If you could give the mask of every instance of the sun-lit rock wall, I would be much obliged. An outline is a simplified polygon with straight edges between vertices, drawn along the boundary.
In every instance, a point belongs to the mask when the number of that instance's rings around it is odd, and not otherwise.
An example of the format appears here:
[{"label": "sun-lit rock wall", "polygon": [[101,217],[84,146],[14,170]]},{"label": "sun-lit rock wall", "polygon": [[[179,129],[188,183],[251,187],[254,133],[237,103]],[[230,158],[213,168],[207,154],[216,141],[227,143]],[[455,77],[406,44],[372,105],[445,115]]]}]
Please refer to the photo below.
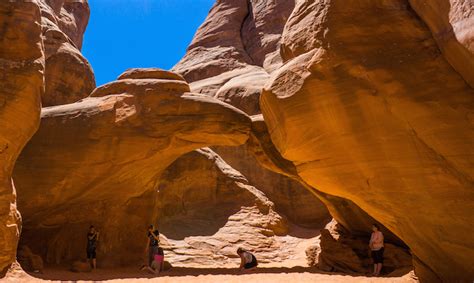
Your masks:
[{"label": "sun-lit rock wall", "polygon": [[44,91],[44,50],[41,35],[41,16],[39,7],[35,1],[26,3],[3,1],[0,5],[0,110],[0,163],[1,167],[0,174],[0,277],[15,259],[17,243],[21,229],[21,218],[16,207],[16,197],[15,188],[12,178],[12,173],[15,162],[23,147],[36,130],[39,124],[40,104],[40,99]]}]

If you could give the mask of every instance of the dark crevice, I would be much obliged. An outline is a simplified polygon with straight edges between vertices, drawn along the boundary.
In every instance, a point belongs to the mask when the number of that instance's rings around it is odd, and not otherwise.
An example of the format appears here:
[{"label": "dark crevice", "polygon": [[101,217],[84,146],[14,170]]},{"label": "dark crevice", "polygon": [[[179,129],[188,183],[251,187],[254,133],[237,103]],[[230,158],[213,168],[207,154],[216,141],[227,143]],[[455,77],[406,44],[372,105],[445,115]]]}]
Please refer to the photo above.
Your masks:
[{"label": "dark crevice", "polygon": [[243,30],[246,22],[249,20],[249,21],[253,19],[253,7],[251,1],[252,0],[244,0],[247,1],[247,14],[243,20],[240,27],[240,40],[245,54],[249,59],[250,63],[255,66],[255,62],[253,58],[249,52],[245,43],[244,38]]}]

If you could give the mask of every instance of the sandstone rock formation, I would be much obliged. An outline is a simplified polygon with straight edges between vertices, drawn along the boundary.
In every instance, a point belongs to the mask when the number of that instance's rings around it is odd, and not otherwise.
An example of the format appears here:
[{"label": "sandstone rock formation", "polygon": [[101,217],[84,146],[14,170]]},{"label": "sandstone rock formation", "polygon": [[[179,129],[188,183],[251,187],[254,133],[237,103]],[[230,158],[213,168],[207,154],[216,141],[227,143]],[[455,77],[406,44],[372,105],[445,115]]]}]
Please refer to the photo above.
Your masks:
[{"label": "sandstone rock formation", "polygon": [[[298,258],[304,263],[303,250],[298,246],[307,244],[313,240],[300,237],[298,230],[286,216],[258,187],[254,187],[241,173],[230,166],[221,157],[211,150],[205,148],[184,155],[172,164],[160,178],[160,186],[157,196],[157,217],[160,229],[166,237],[160,242],[166,248],[166,257],[177,265],[193,267],[235,267],[239,263],[235,248],[242,246],[255,252],[261,264],[276,263],[291,267],[294,260]],[[304,230],[312,235],[317,235],[318,230]]]},{"label": "sandstone rock formation", "polygon": [[[285,1],[288,7],[295,4],[290,15],[278,8],[279,1],[260,1],[256,6],[272,8],[255,8],[256,1],[237,1],[223,0],[216,3],[205,22],[198,31],[184,58],[173,68],[190,82],[191,89],[227,101],[251,114],[263,113],[272,139],[260,143],[260,147],[273,143],[281,159],[270,157],[270,168],[300,181],[319,196],[338,220],[352,232],[366,231],[373,217],[382,223],[412,248],[418,276],[424,281],[470,279],[474,277],[472,247],[467,237],[471,234],[473,201],[472,162],[473,135],[472,126],[473,90],[466,83],[472,84],[472,1],[401,1]],[[259,39],[267,36],[267,29],[248,28],[250,22],[256,22],[271,10],[275,12],[272,16],[285,20],[281,32],[268,32],[278,38],[272,48],[262,45],[257,49]],[[256,89],[264,80],[268,82],[258,107],[250,107],[245,103],[260,95]],[[278,51],[275,60],[267,60],[273,48]],[[268,29],[280,30],[281,20]],[[274,149],[263,149],[264,156]],[[426,211],[412,215],[421,207]],[[277,62],[267,66],[265,62]]]},{"label": "sandstone rock formation", "polygon": [[446,59],[466,81],[472,87],[474,87],[474,58],[472,55],[474,52],[474,31],[472,27],[474,26],[474,1],[444,0],[425,1],[421,0],[409,0],[411,6],[429,27],[435,40]]},{"label": "sandstone rock formation", "polygon": [[[172,69],[183,75],[190,84],[191,90],[208,95],[235,106],[249,115],[260,114],[259,99],[262,89],[270,76],[268,72],[282,64],[279,54],[279,40],[284,25],[294,6],[293,1],[231,1],[226,0],[216,2],[205,22],[198,30],[184,58]],[[300,225],[317,227],[329,219],[327,212],[322,203],[304,188],[299,182],[280,174],[275,173],[261,166],[254,158],[246,146],[236,148],[224,147],[214,148],[231,166],[239,171],[253,184],[270,197],[280,209],[283,209],[293,222]]]},{"label": "sandstone rock formation", "polygon": [[[236,248],[242,245],[251,250],[255,251],[261,263],[280,263],[289,266],[302,263],[304,259],[303,248],[313,242],[318,230],[306,230],[295,227],[286,218],[262,192],[249,184],[247,179],[210,149],[201,149],[182,156],[166,169],[156,182],[159,186],[157,190],[152,189],[137,197],[129,198],[123,202],[101,200],[79,205],[71,205],[59,212],[52,208],[45,209],[43,222],[39,225],[26,222],[22,242],[33,243],[38,253],[42,254],[49,263],[64,263],[84,257],[84,246],[76,244],[85,240],[85,232],[89,224],[93,223],[101,232],[101,240],[98,246],[98,257],[101,266],[136,265],[143,263],[143,247],[146,242],[145,229],[149,223],[158,223],[161,235],[161,246],[165,248],[166,259],[179,266],[196,267],[235,267],[238,263],[235,252]],[[80,264],[74,264],[74,270],[80,270]]]},{"label": "sandstone rock formation", "polygon": [[[42,14],[43,35],[46,47],[45,93],[42,98],[44,106],[56,106],[43,108],[41,129],[22,155],[15,174],[21,185],[20,207],[24,214],[25,224],[22,243],[35,243],[35,252],[41,253],[50,264],[71,261],[83,256],[83,246],[72,244],[69,239],[79,237],[91,222],[102,228],[101,264],[113,266],[134,263],[141,260],[142,253],[109,253],[121,245],[121,239],[141,239],[143,227],[154,220],[156,210],[162,208],[152,190],[162,181],[158,177],[167,166],[182,153],[204,145],[240,145],[247,139],[250,128],[250,121],[247,116],[234,110],[214,99],[200,95],[183,93],[191,91],[181,75],[157,69],[130,69],[115,81],[94,90],[88,98],[75,102],[89,95],[94,86],[93,73],[87,61],[79,51],[88,16],[88,2],[72,3],[65,1],[39,1]],[[259,206],[248,206],[243,211],[238,210],[215,238],[225,242],[228,235],[240,226],[250,240],[249,246],[270,243],[262,260],[285,260],[275,251],[281,246],[290,247],[298,244],[298,240],[292,238],[272,239],[276,234],[285,234],[286,225],[270,227],[275,220],[282,216],[274,212],[263,215]],[[257,170],[275,178],[274,182],[265,182],[253,176],[254,183],[264,184],[279,199],[278,207],[297,223],[314,228],[328,220],[327,210],[296,182],[265,170],[252,161],[247,161]],[[194,88],[237,106],[249,114],[260,113],[258,101],[262,89],[269,76],[263,67],[243,66],[255,71],[249,74],[239,71],[240,77],[229,79],[229,74],[218,80],[203,84],[203,89]],[[263,53],[243,61],[261,60],[261,66],[281,64],[276,47],[285,19],[278,18],[280,31],[269,30],[260,43],[273,52],[272,59],[267,61]],[[246,27],[250,33],[258,34],[265,29],[263,17],[272,20],[273,14],[256,4],[255,9],[269,14],[256,13],[256,21],[247,19]],[[202,240],[194,239],[192,244],[185,244],[190,253],[202,250]],[[238,196],[230,206],[237,207],[250,202]],[[129,244],[131,250],[142,251],[142,240]],[[273,8],[288,16],[291,9],[283,9],[282,2]],[[222,190],[233,188],[234,180],[221,183]],[[198,164],[200,157],[191,154],[188,164]],[[248,183],[239,190],[260,192]],[[259,221],[264,228],[261,233],[255,226]],[[236,256],[233,248],[227,250],[227,255]],[[284,185],[281,192],[271,186]],[[179,230],[190,234],[187,226]],[[181,243],[175,242],[174,254],[177,245],[183,248]],[[259,46],[248,47],[258,52]],[[231,30],[239,32],[231,22]],[[286,257],[294,254],[289,248]],[[201,168],[202,175],[214,172],[207,172]],[[248,152],[238,149],[236,154]],[[256,43],[245,41],[247,46]],[[223,119],[229,123],[219,123]]]},{"label": "sandstone rock formation", "polygon": [[88,261],[84,260],[77,260],[72,263],[70,270],[73,272],[91,272],[92,270],[91,265]]},{"label": "sandstone rock formation", "polygon": [[94,77],[90,66],[79,52],[82,42],[82,37],[89,15],[87,1],[56,1],[37,0],[33,1],[6,1],[0,5],[0,24],[3,28],[0,32],[0,54],[2,101],[0,108],[0,125],[2,129],[0,154],[3,166],[0,178],[2,183],[0,190],[0,273],[14,261],[20,230],[20,216],[16,208],[16,193],[11,177],[15,161],[21,150],[38,127],[41,101],[46,105],[50,105],[74,101],[87,96],[95,86]]},{"label": "sandstone rock formation", "polygon": [[[308,185],[298,174],[294,164],[282,157],[272,142],[268,129],[263,119],[262,115],[251,116],[252,122],[252,129],[250,137],[246,145],[249,151],[263,167],[269,170],[288,177],[300,184],[319,199],[316,203],[322,202],[326,207],[334,219],[352,234],[365,237],[371,229],[372,224],[377,223],[385,235],[385,238],[395,244],[403,246],[405,244],[400,239],[387,229],[380,223],[360,208],[350,200],[322,192]],[[314,199],[308,199],[314,202]]]},{"label": "sandstone rock formation", "polygon": [[[151,215],[144,204],[144,210],[130,212],[127,206],[140,205],[140,196],[156,188],[159,177],[163,170],[182,154],[207,145],[239,145],[247,141],[251,120],[242,112],[217,100],[202,95],[186,93],[190,88],[185,81],[169,79],[173,74],[151,70],[149,74],[140,76],[145,78],[135,79],[123,74],[121,79],[98,88],[87,98],[76,103],[43,108],[41,126],[18,160],[15,170],[15,178],[19,183],[19,206],[24,216],[26,240],[30,230],[40,227],[61,228],[48,237],[61,246],[74,231],[74,223],[101,222],[106,223],[105,229],[109,231],[103,240],[109,244],[103,248],[109,250],[120,242],[121,237],[126,237],[116,231],[136,227],[132,234],[141,232],[146,226],[142,221],[121,228],[123,218],[133,219],[134,213],[138,219],[150,219]],[[47,255],[47,261],[57,261],[70,251],[66,247],[58,254]],[[62,226],[69,222],[70,227]],[[143,244],[139,243],[141,251]]]},{"label": "sandstone rock formation", "polygon": [[[313,245],[305,251],[310,265],[316,265],[320,269],[326,271],[334,271],[352,274],[370,274],[372,271],[372,262],[367,246],[370,237],[356,237],[334,221],[326,225],[326,229],[321,230],[320,243],[315,249]],[[405,248],[399,247],[389,243],[385,243],[384,262],[383,273],[390,274],[394,272],[407,273],[411,268],[412,264],[411,256]]]},{"label": "sandstone rock formation", "polygon": [[295,164],[299,176],[311,186],[327,193],[349,199],[382,223],[408,244],[416,258],[417,270],[432,270],[442,281],[474,278],[472,246],[467,235],[473,234],[470,213],[473,209],[472,154],[474,136],[472,117],[474,93],[459,74],[455,72],[440,53],[429,31],[403,1],[358,1],[356,6],[331,0],[324,6],[321,2],[300,1],[286,24],[282,39],[282,53],[286,64],[274,74],[261,98],[261,108],[276,148],[284,157]]},{"label": "sandstone rock formation", "polygon": [[245,176],[248,181],[264,193],[274,203],[277,210],[282,213],[293,223],[305,228],[320,228],[331,219],[326,206],[310,191],[298,181],[290,178],[285,175],[272,171],[262,166],[255,158],[252,151],[250,151],[247,144],[239,147],[216,147],[214,149],[226,162]]},{"label": "sandstone rock formation", "polygon": [[20,263],[24,270],[31,272],[37,272],[41,273],[42,272],[44,267],[44,263],[41,256],[34,254],[28,246],[21,246],[18,250],[17,259],[19,263]]},{"label": "sandstone rock formation", "polygon": [[23,147],[37,129],[39,123],[40,103],[41,96],[44,92],[43,80],[44,62],[44,51],[41,36],[41,20],[40,9],[34,0],[27,3],[5,1],[0,3],[0,64],[0,162],[2,169],[0,173],[0,278],[5,270],[15,259],[17,243],[21,229],[21,218],[16,207],[16,198],[15,187],[12,180],[12,173],[15,162]]},{"label": "sandstone rock formation", "polygon": [[42,18],[41,19],[46,61],[45,76],[45,92],[42,98],[42,102],[43,106],[48,106],[72,103],[88,96],[95,87],[95,79],[90,65],[80,52],[82,44],[82,39],[89,17],[89,7],[87,1],[73,1],[57,0],[53,1],[45,0],[39,0]]},{"label": "sandstone rock formation", "polygon": [[[291,224],[283,225],[284,214],[292,222],[311,226],[320,221],[308,211],[310,195],[300,192],[305,188],[321,200],[333,216],[356,239],[340,238],[330,231],[322,232],[321,268],[360,272],[367,264],[361,254],[366,242],[359,239],[374,221],[382,222],[389,242],[400,243],[402,239],[411,250],[417,275],[425,282],[471,280],[474,276],[472,235],[474,227],[471,212],[474,208],[472,158],[474,145],[473,36],[472,1],[442,0],[328,0],[322,1],[218,0],[197,33],[185,56],[173,69],[178,74],[155,69],[127,71],[116,81],[98,88],[87,98],[94,85],[91,68],[79,51],[88,15],[87,3],[38,0],[27,4],[0,4],[0,22],[4,25],[0,54],[4,68],[4,90],[20,98],[0,107],[7,148],[1,151],[5,165],[0,192],[0,230],[6,239],[1,239],[0,270],[12,262],[18,234],[18,219],[10,179],[15,158],[36,127],[39,94],[45,105],[68,104],[44,108],[40,130],[22,154],[14,174],[19,193],[19,206],[25,217],[24,241],[28,243],[39,237],[41,250],[37,250],[50,262],[61,262],[83,252],[82,248],[67,242],[95,220],[106,234],[100,247],[104,265],[119,265],[139,261],[142,254],[113,254],[123,239],[138,239],[130,243],[130,250],[142,250],[143,226],[159,218],[165,230],[176,239],[166,239],[171,257],[183,263],[193,264],[192,258],[204,250],[230,265],[231,247],[239,240],[228,236],[241,224],[243,230],[268,247],[266,258],[284,260],[270,254],[277,248],[296,247],[298,241],[280,237],[291,230]],[[210,215],[220,221],[204,238],[186,222],[196,216],[208,223]],[[176,161],[182,154],[212,144],[234,169],[224,165],[221,158],[207,150],[191,153]],[[352,254],[341,269],[339,257],[332,258],[325,248]],[[227,211],[198,210],[206,203],[233,209]],[[406,254],[394,252],[392,260],[406,263]],[[215,183],[214,190],[194,192],[193,186],[206,187]],[[314,201],[318,217],[326,214],[319,201]],[[24,29],[12,28],[12,23],[36,23]],[[257,174],[273,176],[272,182],[259,180]],[[240,196],[227,205],[229,191]],[[11,130],[11,120],[27,122]],[[179,231],[170,223],[181,222],[186,229]],[[276,204],[262,200],[273,194]],[[189,179],[199,174],[207,177],[202,180]],[[196,202],[189,201],[184,195],[195,195]],[[161,181],[162,195],[155,196]],[[187,241],[182,231],[193,234]],[[217,192],[225,194],[220,198],[213,198]],[[170,199],[180,199],[181,203],[172,203]],[[230,103],[242,112],[219,101]],[[225,146],[242,146],[234,150]]]},{"label": "sandstone rock formation", "polygon": [[[263,87],[270,77],[269,73],[282,64],[279,49],[279,41],[283,27],[294,5],[294,1],[250,1],[247,6],[241,2],[225,0],[217,2],[204,23],[197,32],[185,56],[173,69],[183,75],[190,82],[191,90],[215,97],[232,105],[251,115],[260,114],[259,98]],[[292,201],[286,204],[282,202],[275,204],[287,206],[299,197],[306,201],[305,206],[300,205],[288,215],[303,216],[296,211],[311,211],[316,207],[322,207],[320,201],[304,192],[304,187],[299,183],[304,183],[297,174],[293,164],[281,157],[280,153],[274,148],[262,117],[255,116],[253,127],[253,137],[246,146],[239,148],[217,148],[216,151],[235,168],[241,172],[267,194],[274,191],[287,196],[272,198],[275,202],[288,200],[290,191],[293,197]],[[374,220],[350,201],[318,192],[313,188],[306,186],[322,200],[339,222],[343,224],[353,232],[368,232]],[[252,60],[244,59],[248,57],[255,58],[261,62],[270,62],[270,65],[258,65]],[[258,165],[250,155],[260,156]],[[320,212],[312,215],[322,218],[326,215]],[[218,25],[225,16],[226,20],[225,26]],[[265,41],[265,49],[255,47]],[[228,53],[223,50],[231,47],[235,52]],[[269,20],[272,24],[263,25],[264,19]],[[218,60],[211,59],[215,54],[219,54]],[[241,16],[242,11],[247,11],[246,17]],[[307,202],[314,202],[314,205],[307,206]],[[298,223],[302,224],[305,220],[300,218]],[[234,36],[241,33],[241,37]],[[256,46],[244,47],[254,44]],[[243,10],[239,13],[236,9]]]},{"label": "sandstone rock formation", "polygon": [[[15,173],[22,188],[20,203],[26,215],[34,215],[39,221],[42,213],[32,213],[44,207],[54,206],[58,209],[63,206],[70,206],[72,200],[76,203],[86,202],[90,199],[111,199],[119,197],[123,193],[129,196],[137,196],[154,186],[154,181],[167,166],[185,152],[210,144],[237,145],[246,141],[250,127],[250,120],[245,114],[212,98],[185,92],[190,89],[184,81],[153,78],[145,79],[123,79],[105,85],[95,90],[90,97],[72,104],[43,108],[41,126],[34,138],[27,146],[18,162]],[[104,189],[104,184],[115,189]],[[25,221],[36,221],[31,218]]]},{"label": "sandstone rock formation", "polygon": [[198,30],[186,54],[173,70],[183,75],[187,81],[191,83],[192,91],[215,96],[241,109],[250,115],[259,114],[258,98],[265,82],[269,77],[268,73],[272,71],[282,64],[279,49],[279,41],[284,25],[294,6],[294,0],[235,1],[231,0],[217,1],[211,10],[206,20]]}]

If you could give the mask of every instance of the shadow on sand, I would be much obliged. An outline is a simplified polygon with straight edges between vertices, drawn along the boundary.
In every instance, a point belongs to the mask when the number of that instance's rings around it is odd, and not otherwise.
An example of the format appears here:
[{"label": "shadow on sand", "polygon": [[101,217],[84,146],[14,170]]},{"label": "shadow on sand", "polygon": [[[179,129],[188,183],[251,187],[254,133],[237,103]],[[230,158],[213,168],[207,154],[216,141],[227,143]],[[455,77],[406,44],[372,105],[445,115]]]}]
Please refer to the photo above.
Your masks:
[{"label": "shadow on sand", "polygon": [[[105,268],[86,273],[77,273],[69,271],[64,267],[56,266],[52,267],[46,268],[43,273],[28,273],[32,276],[39,279],[52,280],[65,280],[69,281],[84,280],[91,281],[121,279],[140,279],[162,277],[176,277],[189,276],[212,275],[236,275],[243,274],[236,269],[226,268],[201,268],[173,267],[171,270],[163,272],[159,275],[152,274],[145,271],[141,271],[136,268]],[[274,274],[297,273],[309,273],[331,275],[342,275],[354,277],[363,277],[363,275],[324,272],[316,268],[300,267],[285,268],[283,267],[263,267],[244,274]]]}]

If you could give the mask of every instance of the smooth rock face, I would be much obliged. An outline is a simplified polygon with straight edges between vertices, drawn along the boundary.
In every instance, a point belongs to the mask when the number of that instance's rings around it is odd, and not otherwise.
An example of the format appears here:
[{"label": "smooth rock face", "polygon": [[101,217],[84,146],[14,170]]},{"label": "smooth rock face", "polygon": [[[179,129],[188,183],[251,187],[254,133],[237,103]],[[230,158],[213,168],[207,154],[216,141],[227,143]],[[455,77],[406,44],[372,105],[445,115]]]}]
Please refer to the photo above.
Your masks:
[{"label": "smooth rock face", "polygon": [[43,107],[71,103],[79,100],[88,96],[95,87],[95,78],[89,63],[82,55],[80,51],[82,44],[82,40],[89,17],[89,7],[87,1],[40,0],[42,30],[45,49],[46,62],[45,79],[45,84],[46,90],[42,98]]},{"label": "smooth rock face", "polygon": [[472,212],[474,208],[473,173],[474,133],[473,128],[474,92],[441,54],[429,31],[404,1],[299,1],[285,27],[282,38],[282,54],[287,63],[274,74],[261,98],[261,108],[273,142],[282,156],[295,164],[299,176],[311,186],[329,194],[349,199],[392,231],[408,245],[417,259],[414,264],[421,262],[442,280],[472,279],[474,275],[473,248],[470,235],[474,234]]},{"label": "smooth rock face", "polygon": [[[246,144],[247,149],[262,167],[268,170],[287,177],[292,180],[297,182],[307,190],[316,196],[318,199],[307,197],[299,191],[298,195],[303,195],[307,201],[311,201],[319,204],[321,202],[325,205],[332,217],[341,225],[354,236],[358,236],[365,237],[371,230],[372,224],[377,223],[383,232],[387,240],[398,245],[405,246],[402,241],[379,222],[369,215],[350,200],[322,192],[309,185],[297,174],[297,170],[294,164],[282,157],[272,142],[268,129],[263,119],[262,115],[251,116],[252,122],[252,129],[250,137]],[[292,213],[296,214],[300,211],[304,211],[302,208],[292,209]],[[296,221],[300,225],[303,223]],[[293,198],[298,197],[294,194]]]},{"label": "smooth rock face", "polygon": [[241,37],[246,51],[251,58],[254,65],[261,66],[268,72],[272,71],[281,64],[279,48],[279,41],[284,27],[295,5],[295,0],[250,0],[248,4],[249,13],[244,22],[241,28]]},{"label": "smooth rock face", "polygon": [[44,91],[43,81],[44,59],[43,43],[41,37],[41,20],[40,9],[35,0],[26,3],[3,1],[0,5],[0,110],[0,162],[1,166],[0,175],[0,277],[11,263],[15,261],[16,248],[21,228],[21,218],[16,206],[16,198],[15,187],[12,180],[12,173],[15,162],[23,147],[37,129],[39,123],[40,105],[40,99]]},{"label": "smooth rock face", "polygon": [[222,0],[216,2],[203,25],[199,28],[193,40],[188,48],[188,52],[172,70],[181,74],[188,82],[192,82],[206,78],[215,76],[227,71],[244,68],[251,63],[251,59],[246,52],[240,36],[240,30],[243,23],[248,14],[248,6],[247,1]]},{"label": "smooth rock face", "polygon": [[411,6],[429,27],[440,49],[447,60],[466,81],[472,87],[474,87],[474,27],[474,2],[469,0],[434,0],[430,1],[422,0],[409,0]]}]

